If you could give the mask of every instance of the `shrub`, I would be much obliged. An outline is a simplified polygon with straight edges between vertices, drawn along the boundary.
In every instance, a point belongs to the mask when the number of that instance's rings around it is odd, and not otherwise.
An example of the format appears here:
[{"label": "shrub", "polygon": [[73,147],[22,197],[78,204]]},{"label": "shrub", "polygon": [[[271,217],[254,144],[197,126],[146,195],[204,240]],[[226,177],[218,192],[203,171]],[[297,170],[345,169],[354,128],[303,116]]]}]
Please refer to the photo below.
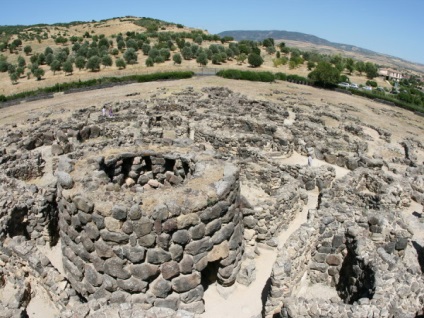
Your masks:
[{"label": "shrub", "polygon": [[176,64],[180,65],[182,62],[182,58],[180,54],[178,53],[177,53],[173,55],[173,60],[174,64]]},{"label": "shrub", "polygon": [[378,86],[376,81],[368,80],[367,79],[366,85],[369,86],[376,88]]},{"label": "shrub", "polygon": [[118,68],[121,69],[125,69],[126,67],[126,63],[122,58],[118,58],[115,63]]},{"label": "shrub", "polygon": [[248,57],[248,63],[253,67],[258,67],[262,65],[264,61],[263,60],[261,56],[255,53],[250,53]]}]

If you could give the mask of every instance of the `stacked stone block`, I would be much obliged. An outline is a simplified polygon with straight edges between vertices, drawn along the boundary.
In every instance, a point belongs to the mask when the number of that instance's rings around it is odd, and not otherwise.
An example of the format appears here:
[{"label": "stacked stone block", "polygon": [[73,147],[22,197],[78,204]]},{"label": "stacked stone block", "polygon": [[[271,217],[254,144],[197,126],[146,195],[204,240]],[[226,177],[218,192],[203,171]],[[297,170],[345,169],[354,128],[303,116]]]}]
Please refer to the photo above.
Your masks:
[{"label": "stacked stone block", "polygon": [[[153,306],[187,310],[198,313],[204,312],[203,285],[216,281],[226,287],[235,282],[243,252],[243,231],[242,214],[239,208],[239,171],[232,165],[226,162],[223,169],[221,163],[208,156],[188,156],[145,152],[121,153],[112,159],[88,159],[78,167],[82,173],[92,170],[91,175],[110,179],[108,184],[121,185],[121,190],[104,202],[106,185],[89,196],[82,180],[87,180],[87,175],[78,181],[78,174],[71,173],[75,183],[73,188],[61,191],[59,203],[60,219],[59,227],[62,241],[64,267],[72,286],[87,299],[105,299],[111,303],[141,303],[146,308]],[[144,163],[149,167],[152,179],[145,181],[143,193],[132,192],[128,185],[128,177],[140,184],[139,180],[147,171],[131,177]],[[172,167],[166,162],[170,157],[174,163]],[[160,183],[162,188],[152,185],[153,181]],[[174,178],[178,178],[179,182],[170,182]],[[166,177],[172,171],[172,179]]]}]

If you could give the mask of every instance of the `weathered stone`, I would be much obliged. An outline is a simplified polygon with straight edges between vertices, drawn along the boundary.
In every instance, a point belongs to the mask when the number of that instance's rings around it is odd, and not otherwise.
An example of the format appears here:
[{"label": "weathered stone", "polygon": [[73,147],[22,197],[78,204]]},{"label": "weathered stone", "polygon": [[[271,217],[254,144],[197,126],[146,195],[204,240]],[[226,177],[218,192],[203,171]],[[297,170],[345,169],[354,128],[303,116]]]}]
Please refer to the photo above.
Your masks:
[{"label": "weathered stone", "polygon": [[159,275],[159,266],[150,264],[142,263],[144,264],[131,265],[130,270],[131,274],[140,279],[144,281],[150,281],[152,280]]},{"label": "weathered stone", "polygon": [[214,245],[212,249],[208,254],[208,262],[213,262],[218,260],[227,258],[229,254],[229,245],[227,241],[225,241],[218,245]]},{"label": "weathered stone", "polygon": [[173,242],[181,245],[186,245],[189,241],[190,243],[191,237],[188,231],[188,230],[179,230],[175,232],[174,233],[172,236],[172,240]]},{"label": "weathered stone", "polygon": [[160,276],[152,282],[150,283],[149,287],[149,291],[155,295],[157,297],[161,298],[165,298],[171,291],[171,282],[170,282]]},{"label": "weathered stone", "polygon": [[144,217],[143,217],[138,221],[134,221],[133,224],[133,230],[137,237],[141,237],[151,233],[153,228],[153,222],[152,222],[148,219]]},{"label": "weathered stone", "polygon": [[56,176],[61,187],[65,189],[70,189],[74,186],[74,182],[72,178],[68,173],[61,171],[57,171],[56,174]]},{"label": "weathered stone", "polygon": [[193,213],[189,213],[191,214],[181,215],[176,218],[177,223],[177,227],[178,229],[182,229],[198,224],[200,221],[200,219],[198,215]]},{"label": "weathered stone", "polygon": [[160,248],[156,248],[152,249],[149,249],[147,252],[147,258],[146,256],[147,262],[154,264],[161,264],[167,262],[171,260],[171,254],[168,252],[167,252]]},{"label": "weathered stone", "polygon": [[213,244],[219,244],[225,240],[228,240],[231,236],[234,230],[234,225],[233,223],[229,223],[223,227],[212,236],[211,240]]},{"label": "weathered stone", "polygon": [[98,273],[93,267],[87,264],[85,267],[84,274],[86,279],[92,286],[96,287],[100,286],[103,282],[103,276]]},{"label": "weathered stone", "polygon": [[341,260],[339,256],[337,255],[331,254],[326,257],[326,263],[333,266],[337,266],[341,264]]},{"label": "weathered stone", "polygon": [[190,228],[190,233],[193,240],[197,240],[203,238],[205,235],[205,225],[202,223],[197,224],[197,225]]},{"label": "weathered stone", "polygon": [[131,278],[123,280],[118,278],[117,283],[118,287],[125,291],[132,293],[141,292],[145,292],[147,289],[148,283],[142,280],[138,279],[134,277],[129,277]]},{"label": "weathered stone", "polygon": [[120,244],[124,244],[128,243],[129,239],[129,236],[126,234],[119,232],[110,232],[106,230],[101,230],[100,233],[101,236],[104,241],[109,241],[114,242]]},{"label": "weathered stone", "polygon": [[95,205],[87,200],[89,199],[84,198],[81,196],[75,196],[73,199],[73,201],[78,209],[84,212],[89,213],[93,211],[94,206]]},{"label": "weathered stone", "polygon": [[193,255],[195,255],[208,251],[212,248],[213,244],[210,238],[206,237],[202,239],[197,241],[193,241],[188,244],[187,244],[185,249],[186,253]]},{"label": "weathered stone", "polygon": [[195,272],[195,273],[188,275],[181,275],[177,277],[172,280],[172,289],[177,292],[180,293],[186,292],[195,288],[199,285],[201,281],[201,277],[200,273]]},{"label": "weathered stone", "polygon": [[183,247],[180,245],[176,244],[172,244],[169,249],[170,255],[171,253],[172,260],[178,261],[177,262],[181,260],[183,253]]},{"label": "weathered stone", "polygon": [[112,213],[112,217],[116,219],[121,221],[126,219],[127,217],[127,209],[125,206],[121,205],[114,205],[111,211]]},{"label": "weathered stone", "polygon": [[197,301],[201,301],[203,297],[204,293],[204,291],[203,286],[200,285],[195,288],[187,292],[180,294],[181,301],[187,304],[190,303]]},{"label": "weathered stone", "polygon": [[106,243],[102,240],[100,240],[94,243],[94,244],[97,255],[102,258],[109,258],[114,256],[114,254],[112,248]]},{"label": "weathered stone", "polygon": [[221,219],[215,219],[207,224],[205,228],[205,234],[206,236],[210,236],[221,228],[222,223]]},{"label": "weathered stone", "polygon": [[168,280],[179,275],[180,274],[180,270],[179,265],[178,263],[174,261],[169,261],[171,262],[167,262],[161,265],[161,270],[162,276],[163,278]]},{"label": "weathered stone", "polygon": [[104,269],[105,273],[113,277],[123,279],[127,279],[131,276],[129,272],[124,268],[126,262],[123,260],[117,257],[113,257],[111,258],[106,260],[104,264]]},{"label": "weathered stone", "polygon": [[156,236],[153,234],[148,234],[143,236],[138,239],[138,244],[139,244],[144,247],[151,247],[155,245],[156,241]]}]

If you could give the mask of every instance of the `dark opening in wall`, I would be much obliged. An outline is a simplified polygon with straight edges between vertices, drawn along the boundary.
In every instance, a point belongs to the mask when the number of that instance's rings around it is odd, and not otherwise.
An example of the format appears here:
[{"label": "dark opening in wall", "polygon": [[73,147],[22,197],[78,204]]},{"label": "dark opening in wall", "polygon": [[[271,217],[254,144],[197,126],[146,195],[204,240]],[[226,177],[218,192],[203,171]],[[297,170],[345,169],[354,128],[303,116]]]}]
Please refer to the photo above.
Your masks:
[{"label": "dark opening in wall", "polygon": [[201,272],[201,284],[203,287],[205,292],[207,290],[209,286],[215,283],[216,283],[220,261],[219,260],[214,262],[209,262],[205,269]]},{"label": "dark opening in wall", "polygon": [[59,232],[58,220],[59,220],[58,212],[58,208],[57,203],[55,198],[48,206],[48,212],[47,210],[49,223],[48,224],[48,231],[50,239],[50,245],[51,247],[55,246],[58,242],[60,237]]},{"label": "dark opening in wall", "polygon": [[176,160],[170,159],[165,159],[165,171],[173,171],[174,169],[174,165],[175,167]]},{"label": "dark opening in wall", "polygon": [[150,157],[151,156],[146,156],[141,158],[145,161],[146,169],[145,167],[146,171],[152,171],[152,161]]},{"label": "dark opening in wall", "polygon": [[132,158],[123,158],[122,161],[123,161],[122,166],[122,172],[124,175],[124,177],[127,177],[131,169],[132,164],[134,159]]},{"label": "dark opening in wall", "polygon": [[28,215],[28,211],[27,207],[16,207],[12,210],[10,218],[7,223],[6,230],[7,228],[7,233],[10,237],[19,236],[23,236],[27,239],[30,239],[30,235],[28,232],[27,227],[29,223],[26,219],[27,213]]},{"label": "dark opening in wall", "polygon": [[355,242],[345,244],[347,245],[348,252],[342,264],[340,271],[340,278],[338,283],[336,286],[337,291],[341,299],[347,304],[352,304],[362,298],[372,299],[375,291],[375,282],[374,271],[369,265],[365,265],[362,260],[358,259],[355,250],[356,250],[356,246]]}]

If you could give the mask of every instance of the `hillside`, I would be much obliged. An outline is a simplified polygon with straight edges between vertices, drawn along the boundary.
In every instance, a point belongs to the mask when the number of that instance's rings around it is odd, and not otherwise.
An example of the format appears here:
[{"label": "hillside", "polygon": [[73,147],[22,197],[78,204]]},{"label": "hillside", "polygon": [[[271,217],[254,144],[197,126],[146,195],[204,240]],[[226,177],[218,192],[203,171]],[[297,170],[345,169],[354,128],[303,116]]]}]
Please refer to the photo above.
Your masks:
[{"label": "hillside", "polygon": [[424,73],[424,66],[423,64],[411,62],[400,58],[359,47],[353,45],[337,43],[312,35],[299,32],[272,30],[265,31],[255,30],[250,31],[246,30],[235,30],[231,31],[225,31],[218,34],[222,37],[229,36],[233,37],[237,41],[245,40],[262,41],[267,38],[273,38],[277,42],[285,42],[287,46],[298,48],[302,50],[314,50],[324,54],[340,54],[344,56],[372,62],[377,64],[396,68],[409,70],[417,72]]},{"label": "hillside", "polygon": [[[50,25],[42,24],[27,26],[0,26],[0,101],[13,100],[21,96],[36,93],[42,89],[49,92],[62,92],[67,86],[63,83],[73,83],[74,87],[80,87],[81,82],[92,82],[100,79],[123,80],[127,76],[140,75],[164,72],[186,71],[203,74],[214,74],[223,69],[231,69],[255,71],[264,71],[307,77],[318,61],[316,58],[311,67],[306,53],[302,59],[288,49],[280,52],[278,47],[269,48],[254,41],[241,45],[231,39],[211,34],[206,31],[156,19],[127,16],[99,21],[62,23]],[[364,68],[340,69],[341,74],[357,85],[366,85],[367,79]],[[247,56],[254,51],[260,55],[261,63],[259,67],[252,67]],[[383,78],[374,76],[375,85],[385,88],[388,93],[391,89],[391,84]],[[421,104],[421,100],[411,100],[411,96],[407,96],[407,102]],[[333,64],[342,62],[341,58],[334,55]],[[320,57],[315,54],[309,54],[309,59]],[[363,63],[359,57],[351,63]],[[370,66],[376,70],[375,65]]]}]

